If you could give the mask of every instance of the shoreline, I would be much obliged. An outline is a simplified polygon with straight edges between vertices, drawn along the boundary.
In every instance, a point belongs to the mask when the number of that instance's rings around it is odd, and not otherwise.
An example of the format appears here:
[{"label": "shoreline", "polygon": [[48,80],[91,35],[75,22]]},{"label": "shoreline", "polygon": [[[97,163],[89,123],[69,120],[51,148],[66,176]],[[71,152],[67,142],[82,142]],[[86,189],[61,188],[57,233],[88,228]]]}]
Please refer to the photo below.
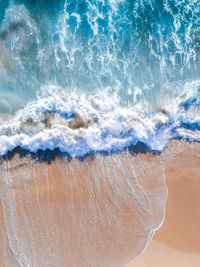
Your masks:
[{"label": "shoreline", "polygon": [[[159,155],[147,153],[143,154],[131,155],[124,152],[105,157],[98,155],[83,161],[73,160],[69,163],[58,158],[50,163],[46,162],[41,163],[31,159],[30,155],[21,158],[14,155],[9,161],[3,161],[4,170],[0,167],[0,175],[4,172],[11,174],[1,180],[1,203],[4,213],[3,218],[9,240],[13,239],[13,235],[23,239],[25,243],[32,247],[32,252],[23,251],[25,256],[27,252],[31,263],[36,262],[38,266],[42,266],[41,260],[36,257],[38,252],[41,258],[46,257],[45,253],[49,255],[49,247],[44,249],[43,241],[32,240],[38,231],[43,231],[43,239],[47,238],[49,230],[56,227],[53,239],[57,244],[57,256],[53,254],[49,257],[53,262],[58,255],[60,264],[65,264],[70,259],[62,255],[67,250],[66,241],[71,236],[73,240],[71,249],[73,257],[70,264],[77,262],[83,266],[87,266],[84,247],[89,248],[89,254],[96,266],[102,266],[100,262],[113,262],[112,266],[121,266],[130,262],[134,255],[133,251],[139,253],[138,247],[134,242],[144,242],[150,238],[144,236],[142,241],[141,234],[135,234],[134,239],[130,238],[131,227],[141,224],[145,217],[154,229],[159,228],[164,215],[162,206],[165,202],[165,197],[161,195],[166,193],[163,175],[163,168],[166,168],[166,181],[180,171],[176,166],[182,163],[183,167],[188,158],[192,159],[193,155],[200,166],[198,156],[199,144],[176,140],[170,142],[169,146]],[[139,179],[148,197],[146,203],[145,196],[136,184],[133,185],[138,195],[135,199],[128,195],[128,188],[121,179],[115,179],[116,172],[119,178],[131,175],[129,161],[133,162],[134,172]],[[79,246],[76,242],[83,234],[77,235],[76,230],[71,223],[70,214],[74,214],[74,220],[80,223],[80,227],[89,223],[89,227],[84,228],[87,233],[92,238],[86,246],[82,237]],[[158,234],[165,229],[166,218],[164,224],[156,233],[153,240],[143,254],[138,257],[130,266],[137,267],[148,252],[151,247],[163,241],[163,234]],[[99,223],[99,219],[102,215],[106,216],[108,208],[110,210],[109,217],[104,217],[106,225],[112,225],[106,231]],[[9,246],[16,257],[19,252],[19,244],[9,241]],[[103,250],[95,242],[94,233],[101,233],[99,237],[104,246]],[[121,226],[114,231],[115,219],[108,219],[113,212]],[[141,212],[142,205],[149,208],[154,215],[149,217],[146,213]],[[111,246],[108,241],[111,237],[116,244],[110,252],[110,256],[106,255]],[[88,221],[91,213],[91,203],[95,207],[93,211],[96,217]],[[109,171],[108,179],[103,184],[99,182],[102,178]],[[9,212],[12,207],[15,211],[11,222]],[[116,232],[124,228],[129,235]],[[24,222],[22,218],[32,223],[32,227]],[[70,175],[67,163],[73,171],[73,175]],[[109,160],[114,170],[109,170]],[[134,214],[138,214],[141,221],[138,221]],[[93,229],[94,222],[99,226]],[[79,203],[85,203],[82,208]],[[124,166],[125,172],[119,165]],[[4,255],[0,251],[0,258]],[[63,177],[72,177],[67,180]],[[40,224],[35,225],[38,219]],[[165,212],[167,218],[169,211]],[[159,195],[160,202],[156,199]],[[97,173],[97,179],[93,180]],[[105,267],[111,267],[108,263]],[[93,197],[88,198],[92,193]],[[99,255],[104,255],[104,259]],[[144,231],[145,227],[140,229]],[[79,253],[77,254],[77,245]],[[123,257],[119,258],[121,253]],[[133,221],[132,226],[129,224]]]},{"label": "shoreline", "polygon": [[130,155],[135,156],[142,154],[161,155],[162,153],[167,147],[167,145],[163,150],[163,151],[159,151],[150,149],[145,143],[138,141],[137,144],[133,145],[126,146],[122,149],[118,150],[112,150],[106,151],[102,150],[102,151],[86,153],[85,155],[72,158],[68,152],[62,152],[58,147],[52,150],[50,149],[46,149],[44,150],[40,149],[36,151],[38,152],[33,152],[27,149],[23,148],[19,146],[16,147],[12,150],[7,151],[7,153],[1,156],[0,157],[0,163],[4,161],[11,160],[16,156],[20,158],[24,158],[29,157],[33,160],[35,160],[41,163],[45,162],[49,164],[53,163],[56,159],[64,160],[65,161],[70,162],[74,160],[78,160],[81,162],[83,162],[88,159],[92,159],[96,157],[96,156],[100,156],[111,157],[109,156],[125,153],[130,153]]},{"label": "shoreline", "polygon": [[161,267],[159,266],[168,267],[174,267],[178,266],[187,267],[193,266],[194,267],[198,267],[200,260],[200,236],[198,227],[200,224],[200,198],[199,194],[200,182],[200,158],[199,154],[200,150],[199,144],[186,144],[184,150],[175,157],[174,162],[170,163],[166,168],[166,181],[168,188],[168,196],[166,204],[166,215],[163,226],[157,231],[151,243],[144,253],[137,258],[134,262],[130,263],[127,267],[144,267],[148,266]]}]

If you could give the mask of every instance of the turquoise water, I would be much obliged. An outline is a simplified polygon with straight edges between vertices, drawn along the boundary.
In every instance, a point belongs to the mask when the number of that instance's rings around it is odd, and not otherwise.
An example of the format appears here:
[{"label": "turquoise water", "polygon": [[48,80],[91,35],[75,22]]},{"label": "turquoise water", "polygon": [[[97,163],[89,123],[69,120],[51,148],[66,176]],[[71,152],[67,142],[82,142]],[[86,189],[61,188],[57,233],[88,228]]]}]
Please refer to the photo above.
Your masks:
[{"label": "turquoise water", "polygon": [[[200,69],[200,5],[199,1],[176,0],[176,1],[163,0],[147,1],[109,0],[32,1],[26,1],[0,1],[0,111],[2,119],[0,129],[1,155],[17,146],[35,151],[48,148],[53,149],[57,147],[64,151],[74,155],[91,152],[119,150],[130,145],[135,145],[139,141],[146,144],[150,149],[162,151],[169,139],[178,137],[199,141]],[[73,129],[69,126],[72,120],[77,117],[85,121],[87,126]],[[49,128],[44,122],[47,113],[52,113],[49,120],[54,121]],[[44,133],[50,135],[48,140],[42,138]],[[66,120],[60,125],[59,119]]]}]

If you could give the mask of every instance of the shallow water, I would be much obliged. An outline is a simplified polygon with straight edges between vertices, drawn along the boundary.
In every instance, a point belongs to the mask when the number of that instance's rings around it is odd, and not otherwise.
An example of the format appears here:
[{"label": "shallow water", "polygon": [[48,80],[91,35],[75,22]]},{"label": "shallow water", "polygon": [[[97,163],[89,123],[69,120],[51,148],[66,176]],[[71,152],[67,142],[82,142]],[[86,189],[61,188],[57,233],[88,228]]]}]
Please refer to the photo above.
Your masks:
[{"label": "shallow water", "polygon": [[167,191],[162,161],[159,156],[132,157],[130,154],[124,153],[111,156],[97,156],[92,159],[88,159],[83,162],[75,159],[70,163],[63,160],[56,160],[50,164],[34,161],[27,157],[21,159],[16,156],[11,161],[3,161],[0,166],[0,193],[2,209],[1,219],[5,226],[6,238],[3,247],[5,252],[0,257],[2,264],[6,265],[10,249],[19,266],[108,266],[123,266],[138,256],[146,247],[151,240],[155,232],[161,225],[164,220]]}]

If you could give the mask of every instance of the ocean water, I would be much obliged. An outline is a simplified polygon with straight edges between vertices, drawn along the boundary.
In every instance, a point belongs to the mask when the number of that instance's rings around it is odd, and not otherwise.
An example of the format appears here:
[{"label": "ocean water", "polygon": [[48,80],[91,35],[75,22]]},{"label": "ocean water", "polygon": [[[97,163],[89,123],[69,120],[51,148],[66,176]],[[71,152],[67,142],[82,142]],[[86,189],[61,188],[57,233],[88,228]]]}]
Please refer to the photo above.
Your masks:
[{"label": "ocean water", "polygon": [[[133,258],[137,257],[149,243],[154,233],[162,224],[164,216],[167,191],[162,160],[136,162],[129,156],[124,159],[122,155],[128,151],[132,154],[149,151],[155,154],[161,153],[171,139],[185,139],[190,142],[200,140],[200,2],[196,0],[58,0],[51,1],[32,0],[0,0],[0,158],[8,156],[11,151],[28,151],[31,155],[58,151],[72,159],[78,158],[82,160],[88,155],[96,155],[97,163],[93,162],[96,167],[87,166],[86,172],[82,163],[77,163],[80,176],[93,177],[100,199],[105,192],[99,189],[98,183],[104,176],[105,188],[109,184],[113,190],[107,194],[114,208],[118,201],[123,208],[113,209],[113,217],[105,222],[112,221],[113,229],[122,229],[122,233],[133,233]],[[49,233],[44,231],[44,242],[39,259],[36,245],[32,243],[34,236],[31,231],[37,228],[37,215],[30,224],[31,217],[25,203],[32,203],[32,199],[26,186],[26,172],[21,168],[18,175],[10,170],[9,162],[2,162],[0,170],[2,187],[0,196],[5,218],[10,247],[20,266],[44,266],[48,263],[63,266],[67,262],[63,255],[59,239],[55,234],[55,241],[58,246],[56,255],[52,254]],[[91,255],[81,266],[95,266],[95,260],[107,255],[105,250],[100,250],[97,243],[95,252],[97,256],[93,258],[93,252],[87,250],[94,238],[89,234],[90,238],[81,255]],[[39,163],[32,162],[28,168],[30,180],[37,181],[39,190],[40,183],[35,173]],[[119,253],[113,248],[106,261],[110,263]],[[24,200],[20,195],[18,203],[16,193],[18,186],[25,192]],[[59,226],[57,232],[71,242],[69,231],[60,233]],[[75,222],[80,226],[81,215],[75,210]],[[71,169],[78,168],[65,165],[64,170],[73,177]],[[48,222],[48,216],[40,219],[44,230]],[[133,217],[133,221],[124,221],[128,210]],[[65,201],[63,210],[68,211],[69,203]],[[69,266],[80,266],[80,264],[70,262]],[[171,154],[175,153],[180,149],[176,146]],[[102,201],[102,205],[107,210],[107,203]],[[88,190],[90,196],[94,196],[94,192]],[[51,166],[45,165],[48,173]],[[66,183],[67,177],[60,174]],[[23,208],[18,215],[18,206]],[[102,154],[113,156],[102,158]],[[67,220],[68,213],[62,215]],[[47,181],[51,179],[43,174]],[[125,238],[119,234],[119,240]],[[79,170],[83,167],[83,175]],[[88,179],[88,187],[92,188]],[[96,266],[105,266],[100,263]],[[123,251],[123,255],[129,252]]]},{"label": "ocean water", "polygon": [[52,149],[57,148],[73,157],[82,156],[88,153],[119,151],[141,142],[150,150],[162,151],[170,139],[177,138],[182,138],[199,141],[200,135],[199,113],[200,97],[200,25],[199,21],[200,9],[198,1],[171,1],[165,0],[146,1],[111,0],[93,1],[87,0],[73,1],[5,1],[1,0],[0,5],[0,118],[0,155],[19,147],[35,152],[39,149]]}]

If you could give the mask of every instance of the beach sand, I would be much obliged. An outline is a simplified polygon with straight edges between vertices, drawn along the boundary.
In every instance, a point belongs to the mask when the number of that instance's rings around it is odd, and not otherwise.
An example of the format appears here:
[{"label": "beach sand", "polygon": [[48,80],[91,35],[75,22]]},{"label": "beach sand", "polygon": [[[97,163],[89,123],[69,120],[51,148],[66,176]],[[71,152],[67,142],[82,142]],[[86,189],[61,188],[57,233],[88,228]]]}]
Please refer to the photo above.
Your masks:
[{"label": "beach sand", "polygon": [[182,152],[176,156],[166,169],[166,180],[168,188],[168,197],[166,205],[166,217],[163,226],[156,233],[153,240],[150,245],[142,255],[134,262],[128,265],[128,267],[144,267],[148,266],[159,267],[200,267],[200,233],[199,229],[200,223],[200,155],[200,149],[199,144],[187,144]]},{"label": "beach sand", "polygon": [[[70,164],[58,159],[51,164],[34,162],[28,158],[20,159],[16,156],[8,162],[2,162],[0,170],[1,181],[0,186],[1,205],[0,216],[1,223],[0,228],[1,241],[0,246],[0,266],[28,266],[27,264],[34,266],[122,266],[132,260],[143,248],[149,237],[150,228],[158,226],[163,216],[163,207],[166,195],[165,178],[168,186],[168,196],[166,208],[166,216],[163,226],[158,230],[149,246],[143,254],[128,266],[133,267],[153,266],[174,267],[199,266],[200,260],[200,236],[199,232],[200,218],[200,154],[199,144],[195,143],[191,144],[181,141],[172,141],[160,156],[148,154],[134,156],[124,153],[106,157],[96,157],[83,162],[74,159]],[[140,185],[131,179],[132,170],[129,163],[133,163],[135,176],[139,177]],[[131,186],[138,194],[131,195],[130,186],[127,181],[131,181]],[[118,177],[128,177],[126,182]],[[148,207],[151,212],[147,213],[144,207]],[[142,184],[143,190],[139,189]],[[147,195],[149,201],[145,200]],[[146,193],[144,197],[143,189]]]}]

